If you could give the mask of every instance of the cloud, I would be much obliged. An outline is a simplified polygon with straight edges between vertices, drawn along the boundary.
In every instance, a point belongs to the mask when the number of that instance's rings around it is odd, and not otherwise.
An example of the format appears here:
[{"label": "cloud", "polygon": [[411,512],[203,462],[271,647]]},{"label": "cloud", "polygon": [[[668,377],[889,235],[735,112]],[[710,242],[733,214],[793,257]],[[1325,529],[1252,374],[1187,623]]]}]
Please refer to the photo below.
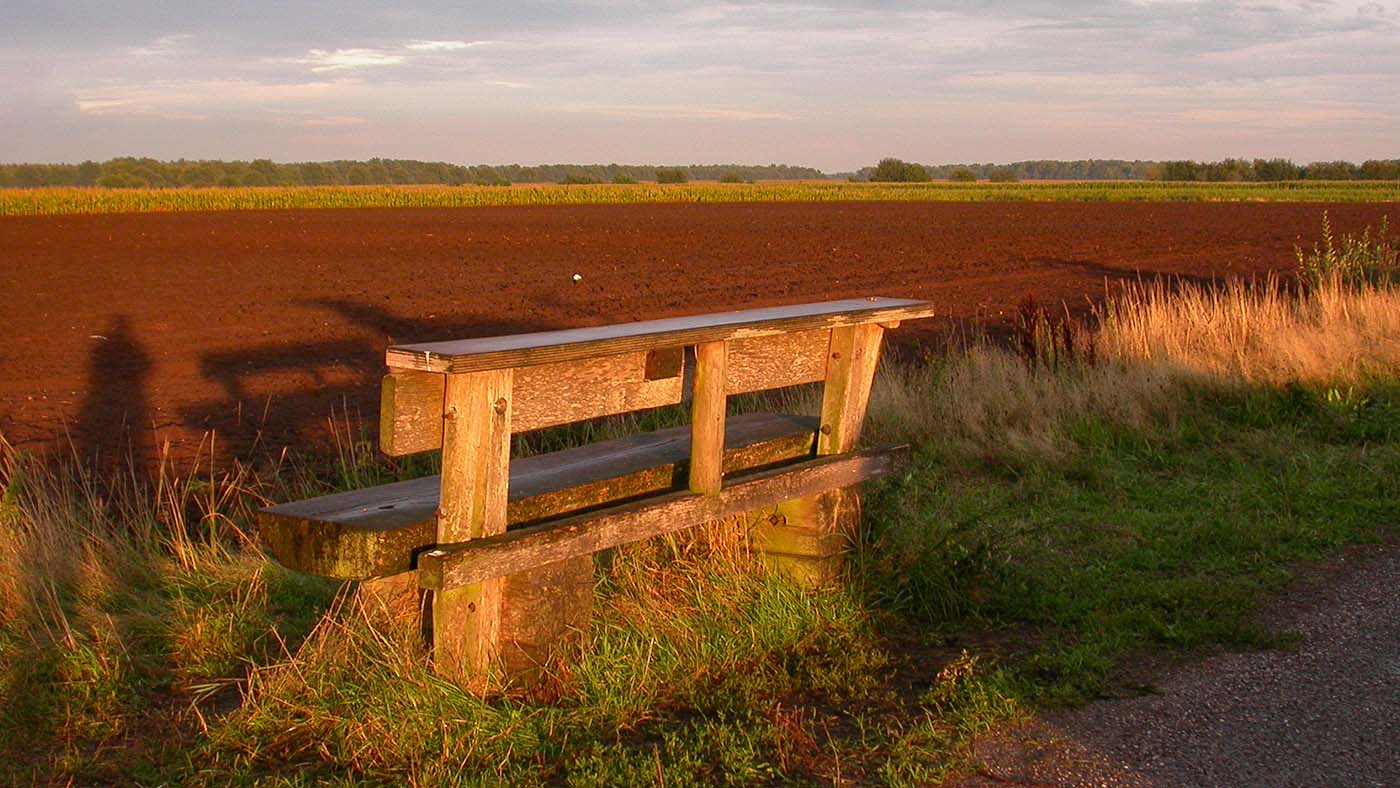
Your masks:
[{"label": "cloud", "polygon": [[1332,125],[1384,120],[1385,116],[1378,112],[1344,108],[1281,109],[1270,110],[1234,109],[1208,109],[1190,110],[1177,114],[1176,118],[1184,123],[1237,127],[1246,126],[1256,128],[1289,128],[1304,126]]},{"label": "cloud", "polygon": [[720,107],[662,104],[652,105],[580,105],[566,106],[561,109],[567,112],[595,114],[622,117],[653,119],[730,120],[799,120],[800,116],[787,113]]},{"label": "cloud", "polygon": [[191,33],[181,33],[161,36],[142,46],[133,47],[128,50],[131,54],[137,57],[156,57],[168,55],[179,49],[182,43],[194,37]]},{"label": "cloud", "polygon": [[321,73],[336,71],[343,71],[399,65],[405,62],[405,56],[377,49],[363,48],[349,48],[332,50],[310,49],[305,56],[292,59],[288,62],[311,65],[311,72]]},{"label": "cloud", "polygon": [[287,105],[303,111],[307,103],[325,99],[337,92],[352,89],[355,83],[340,81],[324,81],[297,83],[264,83],[248,80],[168,80],[121,85],[116,89],[104,94],[80,94],[73,100],[80,113],[95,116],[143,116],[185,119],[205,118],[211,110],[258,106],[266,108]]},{"label": "cloud", "polygon": [[417,52],[452,52],[466,50],[471,48],[489,45],[497,42],[487,40],[477,41],[449,40],[414,40],[403,45],[405,49]]},{"label": "cloud", "polygon": [[[0,29],[0,105],[62,107],[11,120],[26,140],[66,140],[65,116],[114,125],[122,116],[207,115],[228,123],[267,122],[266,112],[285,111],[290,119],[268,125],[289,134],[296,126],[353,126],[365,146],[392,123],[384,150],[431,159],[455,148],[432,140],[464,138],[463,155],[542,160],[559,150],[594,151],[599,159],[667,149],[741,160],[776,150],[830,168],[853,167],[889,152],[926,161],[1051,157],[1080,152],[1150,157],[1238,155],[1242,144],[1299,158],[1338,155],[1337,145],[1362,143],[1353,156],[1394,156],[1394,130],[1400,125],[1400,3],[1362,0],[1247,0],[931,0],[788,0],[776,3],[609,0],[563,5],[538,3],[459,4],[445,0],[407,0],[394,4],[355,0],[339,3],[333,26],[312,7],[250,0],[253,8],[194,3],[158,12],[134,0],[93,5],[75,0],[22,1]],[[475,124],[467,137],[423,133],[421,147],[408,147],[406,128],[446,128],[448,122]],[[129,137],[126,148],[150,147],[147,138]],[[339,140],[325,143],[327,158],[341,154]],[[772,122],[788,124],[775,140]]]},{"label": "cloud", "polygon": [[321,127],[331,127],[362,126],[368,123],[368,119],[357,116],[347,116],[338,115],[334,116],[316,117],[303,119],[300,124],[304,126]]},{"label": "cloud", "polygon": [[79,111],[84,113],[101,114],[116,110],[128,109],[132,105],[128,99],[100,97],[92,97],[90,98],[79,98],[76,102]]}]

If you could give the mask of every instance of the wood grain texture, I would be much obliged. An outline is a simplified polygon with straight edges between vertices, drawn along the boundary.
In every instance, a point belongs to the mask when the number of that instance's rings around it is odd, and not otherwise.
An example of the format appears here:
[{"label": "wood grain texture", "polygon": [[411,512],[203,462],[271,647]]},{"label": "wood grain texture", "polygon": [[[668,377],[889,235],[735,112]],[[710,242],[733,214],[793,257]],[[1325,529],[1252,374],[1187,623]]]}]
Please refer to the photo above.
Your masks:
[{"label": "wood grain texture", "polygon": [[567,642],[583,638],[588,631],[593,607],[594,563],[592,556],[579,556],[568,560],[545,565],[505,577],[504,582],[499,649],[501,666],[511,683],[528,684],[540,678],[553,650]]},{"label": "wood grain texture", "polygon": [[760,471],[733,480],[716,495],[677,492],[644,499],[495,536],[429,550],[419,557],[419,583],[427,589],[450,588],[466,585],[663,534],[679,531],[696,525],[889,474],[908,466],[909,450],[905,445],[811,460],[782,468]]},{"label": "wood grain texture", "polygon": [[[440,477],[431,476],[267,507],[259,513],[259,538],[265,550],[287,568],[338,579],[364,579],[411,570],[415,553],[436,544],[435,512],[439,501]],[[685,486],[690,452],[690,429],[685,426],[600,442],[548,454],[515,459],[510,466],[507,522],[512,527],[633,497],[676,490]],[[775,414],[749,414],[726,419],[724,469],[725,474],[813,456],[817,419]]]},{"label": "wood grain texture", "polygon": [[819,329],[772,336],[736,339],[729,342],[727,363],[726,392],[731,395],[765,390],[825,380],[830,339],[830,330]]},{"label": "wood grain texture", "polygon": [[386,352],[386,363],[391,367],[443,373],[522,367],[624,353],[744,338],[929,317],[935,313],[929,302],[884,298],[864,298],[728,312],[615,325],[442,342],[410,344],[390,347]]},{"label": "wood grain texture", "polygon": [[813,495],[784,502],[776,508],[775,516],[759,521],[751,532],[754,547],[762,551],[766,563],[771,570],[785,575],[803,586],[813,587],[833,582],[839,578],[844,567],[847,548],[859,532],[861,513],[861,493],[857,486],[824,491]]},{"label": "wood grain texture", "polygon": [[705,342],[696,347],[696,368],[693,393],[691,433],[691,457],[689,473],[689,488],[692,492],[712,494],[719,492],[722,483],[726,406],[726,380],[727,342]]},{"label": "wood grain texture", "polygon": [[394,371],[382,378],[380,393],[379,450],[387,456],[404,456],[420,452],[440,449],[442,444],[442,408],[445,389],[445,376],[440,374],[403,371]]},{"label": "wood grain texture", "polygon": [[[460,543],[506,533],[509,478],[512,371],[507,369],[447,376],[443,408],[443,450],[440,499],[436,522],[437,543]],[[499,577],[436,592],[430,600],[434,664],[441,673],[464,684],[482,681],[496,658],[499,638],[502,581]]]},{"label": "wood grain texture", "polygon": [[817,449],[819,455],[838,454],[852,450],[859,439],[866,412],[875,370],[878,363],[883,330],[877,323],[832,329]]},{"label": "wood grain texture", "polygon": [[[683,390],[679,348],[670,353],[654,354],[641,352],[522,368],[514,374],[511,427],[516,433],[610,415],[680,403]],[[384,377],[381,387],[380,450],[390,456],[401,456],[441,448],[444,375],[396,369]],[[673,375],[659,377],[660,373],[674,369]]]}]

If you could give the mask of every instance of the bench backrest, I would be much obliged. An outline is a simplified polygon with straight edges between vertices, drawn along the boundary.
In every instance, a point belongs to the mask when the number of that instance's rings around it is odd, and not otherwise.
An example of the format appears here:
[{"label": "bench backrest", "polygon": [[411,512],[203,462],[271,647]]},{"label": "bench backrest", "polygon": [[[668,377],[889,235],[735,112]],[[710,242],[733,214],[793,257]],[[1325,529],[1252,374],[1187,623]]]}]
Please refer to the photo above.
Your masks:
[{"label": "bench backrest", "polygon": [[391,373],[384,379],[381,403],[380,445],[385,454],[399,456],[442,448],[446,375],[512,369],[510,431],[516,433],[603,416],[680,403],[686,396],[685,348],[725,342],[726,354],[722,384],[724,396],[827,380],[833,329],[856,326],[889,326],[933,314],[927,302],[884,298],[865,298],[507,336],[393,346],[385,354]]}]

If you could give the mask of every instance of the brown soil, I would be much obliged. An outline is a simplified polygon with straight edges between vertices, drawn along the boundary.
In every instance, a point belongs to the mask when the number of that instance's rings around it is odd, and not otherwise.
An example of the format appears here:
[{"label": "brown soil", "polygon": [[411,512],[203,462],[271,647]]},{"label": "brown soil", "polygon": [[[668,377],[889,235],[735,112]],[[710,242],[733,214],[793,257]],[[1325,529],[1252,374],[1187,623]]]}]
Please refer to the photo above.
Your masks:
[{"label": "brown soil", "polygon": [[[366,209],[0,218],[0,276],[6,341],[0,349],[0,434],[17,446],[42,450],[70,438],[80,455],[111,454],[127,424],[140,462],[164,439],[186,454],[213,428],[225,450],[245,452],[259,435],[265,448],[325,442],[327,417],[344,406],[373,423],[384,348],[391,343],[559,328],[767,305],[877,294],[930,299],[950,318],[995,321],[1029,293],[1043,303],[1084,304],[1113,280],[1165,274],[1192,278],[1260,274],[1293,266],[1293,246],[1316,238],[1325,209],[1339,233],[1376,223],[1393,206],[1255,203],[796,203],[449,209]],[[937,331],[938,320],[896,331],[895,340],[908,344]]]}]

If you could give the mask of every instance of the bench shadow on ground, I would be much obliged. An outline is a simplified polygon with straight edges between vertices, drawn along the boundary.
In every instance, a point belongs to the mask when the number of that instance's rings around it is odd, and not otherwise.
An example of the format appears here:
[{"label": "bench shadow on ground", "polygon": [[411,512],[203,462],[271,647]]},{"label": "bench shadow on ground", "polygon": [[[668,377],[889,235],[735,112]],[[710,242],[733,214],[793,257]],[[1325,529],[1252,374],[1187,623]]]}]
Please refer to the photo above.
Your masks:
[{"label": "bench shadow on ground", "polygon": [[[403,315],[381,305],[354,299],[326,298],[295,302],[334,314],[350,326],[344,337],[303,342],[276,341],[257,346],[207,350],[199,355],[200,375],[219,386],[222,396],[215,400],[182,404],[176,421],[187,431],[215,431],[224,450],[238,457],[285,446],[333,449],[330,419],[368,430],[368,438],[376,439],[379,383],[385,372],[383,352],[391,344],[545,331],[568,327],[551,320],[474,316],[458,319]],[[891,335],[887,347],[894,359],[913,360],[938,355],[969,337],[982,336],[996,342],[1009,342],[1015,333],[1010,322],[976,318],[935,318]],[[1102,278],[1109,293],[1126,282],[1166,280],[1178,284],[1219,285],[1222,279],[1110,268],[1092,261],[1051,259],[1044,262]],[[114,343],[110,358],[94,359],[94,367],[119,363],[141,368],[144,352],[132,337]],[[127,423],[149,424],[145,419],[136,420],[145,404],[139,383],[123,389],[118,398],[134,416]],[[570,310],[588,325],[608,322],[606,308],[573,304]],[[1066,306],[1077,318],[1089,318],[1102,293]],[[560,302],[543,295],[538,314],[558,314]],[[1058,309],[1059,299],[1045,298],[1044,304]]]},{"label": "bench shadow on ground", "polygon": [[178,421],[188,429],[215,431],[225,450],[239,457],[284,446],[331,449],[330,419],[368,430],[370,439],[376,437],[380,380],[385,373],[384,352],[389,345],[551,330],[562,327],[549,321],[472,318],[453,320],[408,317],[374,304],[345,299],[319,299],[298,303],[331,311],[352,326],[345,338],[304,342],[272,342],[258,346],[211,350],[199,354],[200,373],[206,380],[216,383],[222,391],[220,399],[183,405]]},{"label": "bench shadow on ground", "polygon": [[[1044,308],[1053,321],[1067,316],[1072,322],[1096,330],[1105,296],[1111,297],[1138,283],[1154,286],[1159,283],[1171,290],[1192,286],[1213,292],[1229,282],[1227,277],[1181,274],[1149,270],[1132,270],[1111,267],[1092,260],[1044,257],[1034,259],[1036,265],[1090,275],[1102,284],[1096,292],[1086,292],[1079,298],[1067,299],[1061,294],[1043,292],[1032,286],[1017,294],[1007,309],[994,313],[980,306],[973,313],[963,316],[940,314],[907,326],[887,337],[885,356],[903,364],[945,356],[972,341],[986,341],[1012,348],[1021,342],[1017,307],[1028,299],[1036,306]],[[1287,287],[1287,281],[1281,281],[1278,286]]]}]

